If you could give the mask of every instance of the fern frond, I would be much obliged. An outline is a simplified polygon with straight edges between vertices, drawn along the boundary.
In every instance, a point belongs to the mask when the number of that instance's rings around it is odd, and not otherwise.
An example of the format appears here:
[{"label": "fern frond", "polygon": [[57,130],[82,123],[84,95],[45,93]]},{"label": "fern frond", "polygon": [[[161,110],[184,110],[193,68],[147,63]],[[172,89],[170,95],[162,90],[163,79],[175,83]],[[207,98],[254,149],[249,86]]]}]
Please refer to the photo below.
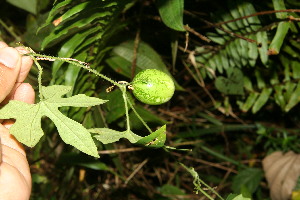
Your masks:
[{"label": "fern frond", "polygon": [[[208,51],[207,49],[201,49],[204,51],[196,51],[200,55],[195,58],[200,64],[206,68],[210,68],[208,72],[212,70],[221,74],[229,68],[239,67],[240,68],[250,66],[255,66],[259,57],[262,63],[267,64],[268,58],[267,52],[268,46],[268,40],[266,31],[263,31],[261,22],[257,16],[249,18],[227,23],[221,23],[214,33],[208,33],[207,36],[213,41],[218,44],[218,46]],[[219,21],[228,21],[255,13],[256,11],[252,4],[248,2],[242,2],[235,4],[230,1],[229,8],[230,12],[217,14]]]}]

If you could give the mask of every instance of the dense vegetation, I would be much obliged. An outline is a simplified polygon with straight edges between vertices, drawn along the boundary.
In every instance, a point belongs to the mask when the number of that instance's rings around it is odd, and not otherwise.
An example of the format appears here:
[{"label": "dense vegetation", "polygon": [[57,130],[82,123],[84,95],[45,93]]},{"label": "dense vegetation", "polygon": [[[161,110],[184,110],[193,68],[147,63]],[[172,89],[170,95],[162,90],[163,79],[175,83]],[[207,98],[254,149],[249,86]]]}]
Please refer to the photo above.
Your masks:
[{"label": "dense vegetation", "polygon": [[[57,129],[50,119],[44,117],[41,124],[45,134],[35,146],[27,149],[33,180],[32,199],[162,199],[234,199],[235,195],[243,194],[242,199],[270,199],[268,186],[262,168],[262,159],[274,151],[300,151],[299,134],[300,70],[299,3],[295,0],[252,1],[242,0],[185,0],[76,0],[44,0],[28,1],[9,0],[0,2],[0,39],[13,46],[18,42],[41,54],[74,59],[70,60],[63,59],[50,62],[45,59],[38,61],[43,68],[42,85],[65,85],[73,87],[66,97],[79,94],[110,100],[103,104],[86,108],[62,107],[59,111],[88,128],[107,128],[109,134],[121,134],[130,125],[130,130],[140,136],[121,136],[115,141],[97,137],[97,130],[92,131],[100,158],[91,157],[62,142]],[[127,93],[84,68],[94,70],[116,81],[130,82],[139,71],[150,68],[159,69],[173,77],[176,90],[172,99],[163,105],[146,105],[136,100],[129,89]],[[165,147],[158,136],[150,140],[154,141],[135,144],[137,140],[156,130],[162,131],[166,127]],[[38,89],[38,69],[33,67],[27,81]],[[128,94],[129,112],[124,105],[124,93]],[[83,61],[83,68],[77,67],[78,61]],[[148,126],[140,120],[136,111]]]}]

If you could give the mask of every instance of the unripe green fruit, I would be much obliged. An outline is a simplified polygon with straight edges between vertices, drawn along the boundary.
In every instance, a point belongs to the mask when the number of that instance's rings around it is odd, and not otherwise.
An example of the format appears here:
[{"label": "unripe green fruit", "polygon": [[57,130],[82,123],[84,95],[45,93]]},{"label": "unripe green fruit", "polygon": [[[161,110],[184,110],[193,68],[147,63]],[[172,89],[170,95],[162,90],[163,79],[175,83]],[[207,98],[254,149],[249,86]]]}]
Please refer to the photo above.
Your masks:
[{"label": "unripe green fruit", "polygon": [[153,69],[147,69],[138,73],[134,78],[132,82],[133,92],[134,96],[140,101],[146,104],[153,105],[157,105],[162,104],[170,100],[173,95],[175,90],[175,86],[173,81],[171,77],[167,74],[159,70]]}]

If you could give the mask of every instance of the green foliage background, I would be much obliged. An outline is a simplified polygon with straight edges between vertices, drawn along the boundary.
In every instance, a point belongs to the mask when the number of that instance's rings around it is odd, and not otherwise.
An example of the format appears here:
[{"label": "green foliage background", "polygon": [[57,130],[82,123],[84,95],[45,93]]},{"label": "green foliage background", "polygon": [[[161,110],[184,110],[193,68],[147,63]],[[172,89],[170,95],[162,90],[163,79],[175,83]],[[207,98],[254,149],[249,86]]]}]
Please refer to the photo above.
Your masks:
[{"label": "green foliage background", "polygon": [[[217,190],[224,198],[233,199],[232,193],[238,194],[242,193],[254,199],[268,199],[268,192],[261,168],[261,161],[268,153],[278,150],[299,152],[299,136],[300,56],[299,19],[299,3],[293,0],[253,1],[239,0],[217,1],[197,0],[138,0],[134,1],[98,0],[85,0],[81,1],[67,0],[38,0],[32,1],[9,0],[0,2],[0,39],[15,47],[15,42],[20,42],[37,52],[62,57],[69,57],[90,63],[90,67],[118,81],[130,81],[136,73],[144,69],[151,68],[160,69],[173,77],[176,83],[176,93],[169,103],[159,106],[149,106],[141,104],[132,97],[130,98],[137,111],[150,126],[155,128],[167,124],[167,145],[181,150],[148,149],[135,146],[124,140],[111,144],[96,143],[102,158],[96,159],[86,156],[70,146],[63,144],[55,127],[48,118],[42,119],[43,130],[48,133],[34,148],[27,150],[33,177],[32,199],[199,199],[203,194],[194,193],[204,187],[198,178]],[[72,86],[72,90],[68,95],[84,94],[109,100],[106,104],[85,108],[64,107],[60,110],[66,115],[88,128],[109,128],[122,131],[125,127],[125,111],[120,91],[104,92],[111,85],[98,77],[71,64],[56,61],[52,62],[40,62],[44,68],[43,85],[58,84]],[[147,131],[131,110],[130,119],[133,130],[143,136],[147,135]],[[27,81],[37,87],[37,70],[33,67]],[[195,171],[188,171],[177,162],[194,167]],[[265,12],[285,9],[295,9],[288,12]],[[213,193],[208,192],[209,196],[216,198]],[[181,149],[193,149],[188,152]]]}]

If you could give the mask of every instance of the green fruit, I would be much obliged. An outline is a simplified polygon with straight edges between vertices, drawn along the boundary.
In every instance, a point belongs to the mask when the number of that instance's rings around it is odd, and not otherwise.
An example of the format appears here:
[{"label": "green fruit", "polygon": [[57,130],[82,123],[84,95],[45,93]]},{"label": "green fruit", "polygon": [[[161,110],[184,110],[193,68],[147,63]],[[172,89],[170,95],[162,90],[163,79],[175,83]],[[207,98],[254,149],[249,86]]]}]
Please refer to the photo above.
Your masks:
[{"label": "green fruit", "polygon": [[157,105],[162,104],[170,100],[173,95],[175,90],[175,86],[173,81],[171,77],[167,74],[159,70],[153,69],[146,69],[146,70],[139,72],[134,78],[132,82],[133,92],[134,96],[140,101],[147,104],[152,105]]}]

